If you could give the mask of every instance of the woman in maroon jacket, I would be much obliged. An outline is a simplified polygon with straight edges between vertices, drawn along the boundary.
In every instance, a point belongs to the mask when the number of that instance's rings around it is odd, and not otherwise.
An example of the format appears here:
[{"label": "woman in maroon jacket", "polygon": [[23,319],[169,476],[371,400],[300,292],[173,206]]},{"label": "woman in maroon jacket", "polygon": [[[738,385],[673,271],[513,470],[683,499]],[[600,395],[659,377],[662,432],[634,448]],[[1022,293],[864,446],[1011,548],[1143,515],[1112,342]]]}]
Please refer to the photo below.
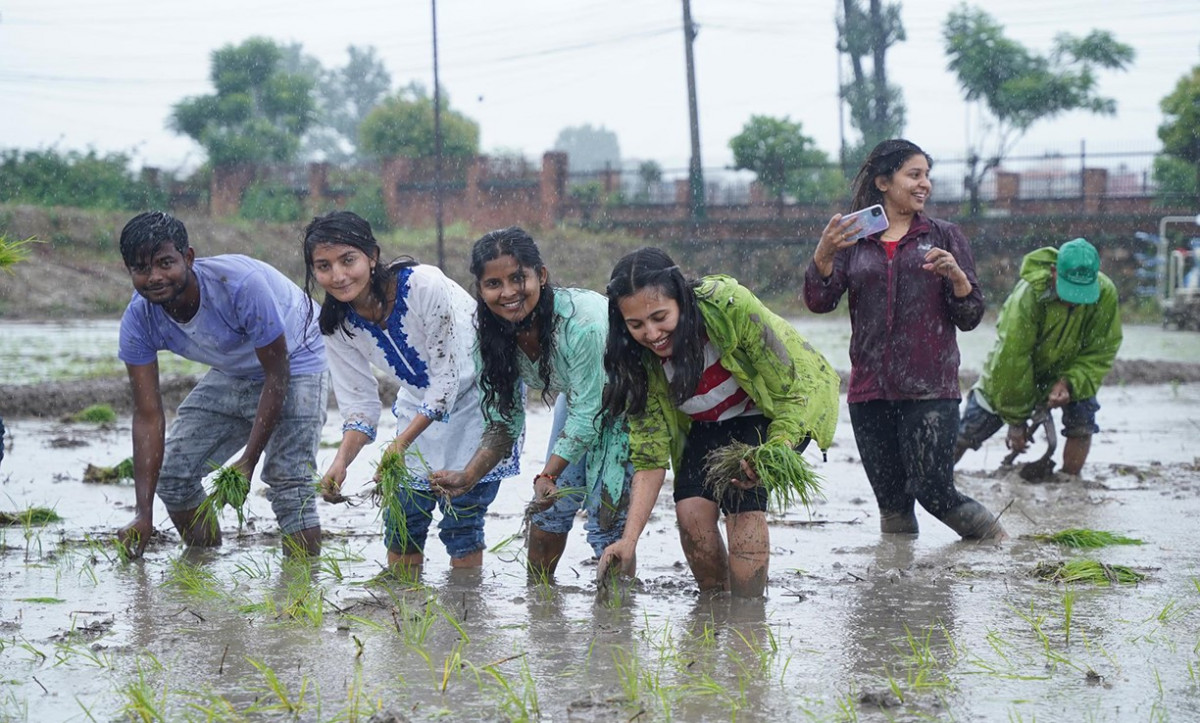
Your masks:
[{"label": "woman in maroon jacket", "polygon": [[883,533],[918,533],[914,501],[965,538],[998,540],[1007,537],[997,520],[983,505],[957,491],[952,473],[961,396],[958,379],[959,354],[955,328],[968,332],[980,322],[985,307],[968,242],[956,225],[926,216],[923,211],[931,192],[930,158],[921,148],[906,140],[892,139],[875,146],[854,180],[854,209],[882,204],[890,226],[882,232],[858,241],[853,240],[856,221],[835,215],[826,226],[805,275],[803,298],[810,311],[831,312],[848,290],[851,322],[851,375],[848,398],[850,415],[862,463],[878,501]]}]

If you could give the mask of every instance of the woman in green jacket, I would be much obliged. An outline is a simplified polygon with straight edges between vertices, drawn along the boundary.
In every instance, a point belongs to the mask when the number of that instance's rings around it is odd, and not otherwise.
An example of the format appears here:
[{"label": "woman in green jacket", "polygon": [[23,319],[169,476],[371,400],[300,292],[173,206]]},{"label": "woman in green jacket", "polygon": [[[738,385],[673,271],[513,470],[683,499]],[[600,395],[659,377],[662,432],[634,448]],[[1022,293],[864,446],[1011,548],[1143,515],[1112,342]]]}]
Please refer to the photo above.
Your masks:
[{"label": "woman in green jacket", "polygon": [[[752,293],[727,276],[712,276],[689,282],[667,254],[657,248],[643,248],[624,257],[615,266],[607,289],[610,321],[605,360],[608,382],[604,396],[604,413],[628,416],[631,456],[635,472],[624,535],[605,551],[600,566],[632,560],[640,537],[663,484],[668,464],[675,471],[674,496],[682,546],[701,592],[729,591],[744,597],[762,596],[767,582],[769,543],[765,512],[768,498],[752,465],[743,461],[742,474],[719,499],[704,485],[706,453],[738,441],[753,445],[774,441],[801,448],[811,439],[824,451],[831,444],[838,413],[838,376],[821,354],[813,349],[790,324],[767,309]],[[720,512],[726,513],[728,551],[717,526]]]}]

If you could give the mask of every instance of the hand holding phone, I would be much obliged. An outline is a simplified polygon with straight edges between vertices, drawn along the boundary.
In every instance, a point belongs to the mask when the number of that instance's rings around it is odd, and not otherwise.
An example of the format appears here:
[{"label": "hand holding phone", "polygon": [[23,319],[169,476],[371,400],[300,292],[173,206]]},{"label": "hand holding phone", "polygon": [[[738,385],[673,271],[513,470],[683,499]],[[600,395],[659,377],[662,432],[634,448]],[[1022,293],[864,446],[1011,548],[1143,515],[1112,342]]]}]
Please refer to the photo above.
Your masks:
[{"label": "hand holding phone", "polygon": [[877,204],[849,214],[841,218],[841,223],[845,224],[848,220],[853,222],[849,227],[849,234],[845,241],[855,241],[880,232],[888,228],[889,222],[881,205]]}]

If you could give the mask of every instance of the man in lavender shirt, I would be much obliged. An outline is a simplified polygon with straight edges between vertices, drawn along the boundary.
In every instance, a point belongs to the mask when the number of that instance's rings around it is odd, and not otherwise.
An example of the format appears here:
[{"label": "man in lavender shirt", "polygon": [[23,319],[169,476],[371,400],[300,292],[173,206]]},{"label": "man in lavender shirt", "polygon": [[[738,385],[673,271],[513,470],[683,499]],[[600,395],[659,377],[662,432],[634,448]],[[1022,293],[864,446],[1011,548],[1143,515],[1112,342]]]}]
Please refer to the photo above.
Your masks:
[{"label": "man in lavender shirt", "polygon": [[[119,357],[125,362],[132,387],[134,407],[132,427],[136,518],[117,532],[120,541],[131,554],[140,556],[153,530],[153,502],[156,491],[186,545],[215,546],[221,543],[220,531],[202,522],[199,509],[206,496],[201,479],[242,450],[233,465],[251,480],[261,457],[264,461],[261,477],[284,538],[285,554],[318,554],[321,533],[312,480],[328,394],[325,354],[312,303],[302,290],[270,265],[238,254],[197,259],[182,222],[163,212],[147,212],[128,221],[120,236],[120,249],[136,292],[121,319]],[[168,436],[160,391],[157,355],[161,349],[212,367],[179,407]]]}]

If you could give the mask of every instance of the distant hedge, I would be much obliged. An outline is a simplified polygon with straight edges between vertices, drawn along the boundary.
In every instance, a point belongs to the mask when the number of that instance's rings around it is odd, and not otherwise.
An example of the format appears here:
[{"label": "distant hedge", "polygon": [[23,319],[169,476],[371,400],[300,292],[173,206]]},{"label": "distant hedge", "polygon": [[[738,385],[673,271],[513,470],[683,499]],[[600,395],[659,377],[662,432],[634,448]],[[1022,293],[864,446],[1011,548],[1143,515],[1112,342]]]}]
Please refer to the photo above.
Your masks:
[{"label": "distant hedge", "polygon": [[40,150],[7,149],[0,151],[0,202],[25,203],[46,206],[67,206],[111,210],[139,210],[164,207],[167,201],[166,194],[160,189],[144,182],[130,168],[130,157],[121,153],[97,154],[93,149],[85,153],[48,148]]}]

